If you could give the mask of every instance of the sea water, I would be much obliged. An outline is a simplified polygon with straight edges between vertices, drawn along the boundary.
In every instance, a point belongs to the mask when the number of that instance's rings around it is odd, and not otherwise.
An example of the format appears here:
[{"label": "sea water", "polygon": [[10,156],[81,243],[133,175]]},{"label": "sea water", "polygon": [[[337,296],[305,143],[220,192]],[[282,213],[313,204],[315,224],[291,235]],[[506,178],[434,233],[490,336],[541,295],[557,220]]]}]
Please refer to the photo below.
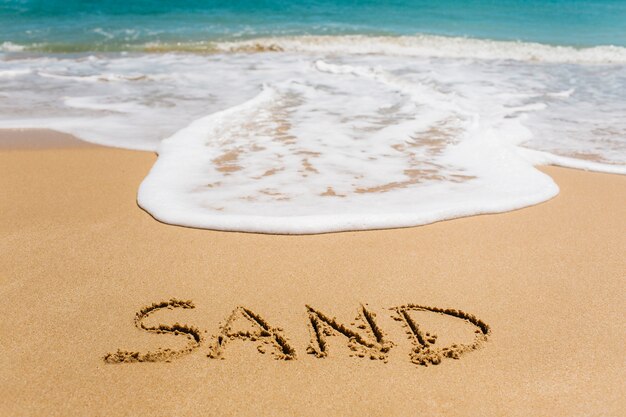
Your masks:
[{"label": "sea water", "polygon": [[138,203],[156,218],[168,223],[203,228],[274,233],[311,233],[418,225],[455,217],[511,210],[548,200],[559,192],[556,184],[534,166],[548,164],[626,175],[626,1],[462,1],[318,1],[180,2],[4,1],[0,5],[0,128],[52,128],[103,145],[159,152],[159,158],[139,189]]}]

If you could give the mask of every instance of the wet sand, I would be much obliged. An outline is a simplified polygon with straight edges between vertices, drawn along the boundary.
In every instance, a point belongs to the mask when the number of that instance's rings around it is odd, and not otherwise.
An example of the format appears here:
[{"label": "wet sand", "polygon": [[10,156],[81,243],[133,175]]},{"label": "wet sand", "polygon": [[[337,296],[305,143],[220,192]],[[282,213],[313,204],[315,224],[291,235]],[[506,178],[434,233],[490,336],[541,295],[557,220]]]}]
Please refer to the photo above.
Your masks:
[{"label": "wet sand", "polygon": [[[452,220],[415,228],[302,236],[278,236],[199,230],[160,224],[135,204],[137,188],[156,159],[154,154],[90,146],[72,146],[66,141],[63,146],[0,146],[0,292],[2,296],[0,334],[0,415],[103,415],[202,416],[213,415],[430,415],[584,416],[625,414],[626,336],[624,332],[626,264],[626,177],[549,167],[540,168],[553,177],[562,190],[559,196],[545,203],[513,212]],[[472,345],[477,340],[481,343],[453,358],[440,354],[441,363],[418,363],[428,344],[432,350]],[[462,317],[405,307],[409,304],[464,311],[489,326],[488,332]],[[139,316],[140,309],[167,301]],[[172,298],[192,302],[184,305],[169,302]],[[130,363],[110,363],[118,356]],[[162,325],[160,333],[149,330]]]}]

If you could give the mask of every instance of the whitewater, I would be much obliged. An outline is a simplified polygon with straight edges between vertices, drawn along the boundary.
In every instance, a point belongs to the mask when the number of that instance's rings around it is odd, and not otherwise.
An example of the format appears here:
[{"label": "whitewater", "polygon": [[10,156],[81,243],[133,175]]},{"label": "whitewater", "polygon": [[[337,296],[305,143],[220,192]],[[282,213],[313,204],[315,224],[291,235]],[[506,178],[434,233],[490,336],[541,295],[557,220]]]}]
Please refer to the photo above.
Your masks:
[{"label": "whitewater", "polygon": [[139,188],[138,204],[157,219],[170,224],[219,230],[290,234],[299,234],[414,226],[458,217],[513,210],[546,201],[558,194],[558,186],[535,166],[547,164],[626,175],[626,48],[613,46],[579,47],[421,35],[417,36],[314,36],[274,37],[237,41],[196,43],[147,43],[126,52],[90,54],[40,54],[13,43],[0,45],[0,128],[45,128],[65,132],[101,145],[157,152],[159,158]]}]

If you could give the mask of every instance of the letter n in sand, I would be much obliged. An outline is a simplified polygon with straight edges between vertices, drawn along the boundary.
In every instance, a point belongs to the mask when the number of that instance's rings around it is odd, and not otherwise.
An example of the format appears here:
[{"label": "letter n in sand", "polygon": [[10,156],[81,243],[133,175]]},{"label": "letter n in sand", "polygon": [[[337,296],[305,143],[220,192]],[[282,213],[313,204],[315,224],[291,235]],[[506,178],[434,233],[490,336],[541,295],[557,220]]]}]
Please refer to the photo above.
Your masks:
[{"label": "letter n in sand", "polygon": [[348,346],[357,356],[362,357],[368,356],[372,359],[386,360],[388,352],[392,346],[391,342],[386,340],[382,331],[377,324],[375,320],[375,314],[362,305],[359,310],[359,314],[355,320],[361,322],[357,327],[363,330],[364,335],[355,330],[349,328],[307,304],[307,310],[311,335],[311,341],[306,353],[312,354],[318,357],[324,357],[328,355],[328,349],[327,336],[342,336],[348,339]]}]

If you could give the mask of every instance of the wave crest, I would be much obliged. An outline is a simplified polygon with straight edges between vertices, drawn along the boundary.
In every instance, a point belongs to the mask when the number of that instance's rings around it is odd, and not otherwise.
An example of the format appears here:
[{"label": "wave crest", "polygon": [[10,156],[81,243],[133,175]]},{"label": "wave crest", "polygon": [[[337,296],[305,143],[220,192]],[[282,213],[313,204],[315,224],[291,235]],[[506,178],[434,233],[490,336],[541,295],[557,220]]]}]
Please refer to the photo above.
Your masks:
[{"label": "wave crest", "polygon": [[582,48],[567,46],[556,46],[537,43],[485,40],[461,37],[449,37],[430,35],[400,36],[373,36],[356,35],[352,36],[310,36],[258,38],[249,40],[217,42],[210,48],[220,52],[297,52],[399,55],[450,58],[499,59],[564,63],[626,63],[626,48],[608,45]]},{"label": "wave crest", "polygon": [[367,54],[420,57],[447,58],[461,58],[487,60],[507,60],[554,63],[609,64],[626,64],[626,47],[607,45],[588,47],[577,47],[517,41],[501,41],[461,37],[451,37],[432,35],[394,36],[346,35],[302,35],[294,36],[261,37],[242,40],[175,42],[120,43],[94,44],[85,43],[77,44],[36,43],[27,45],[21,45],[10,42],[0,43],[0,52],[11,53],[26,51],[32,52],[75,53],[100,51],[105,52],[181,53],[200,54],[233,53],[256,53],[279,52],[362,55]]},{"label": "wave crest", "polygon": [[0,52],[20,52],[25,50],[26,48],[22,45],[17,44],[10,42],[6,41],[1,43],[0,44]]}]

